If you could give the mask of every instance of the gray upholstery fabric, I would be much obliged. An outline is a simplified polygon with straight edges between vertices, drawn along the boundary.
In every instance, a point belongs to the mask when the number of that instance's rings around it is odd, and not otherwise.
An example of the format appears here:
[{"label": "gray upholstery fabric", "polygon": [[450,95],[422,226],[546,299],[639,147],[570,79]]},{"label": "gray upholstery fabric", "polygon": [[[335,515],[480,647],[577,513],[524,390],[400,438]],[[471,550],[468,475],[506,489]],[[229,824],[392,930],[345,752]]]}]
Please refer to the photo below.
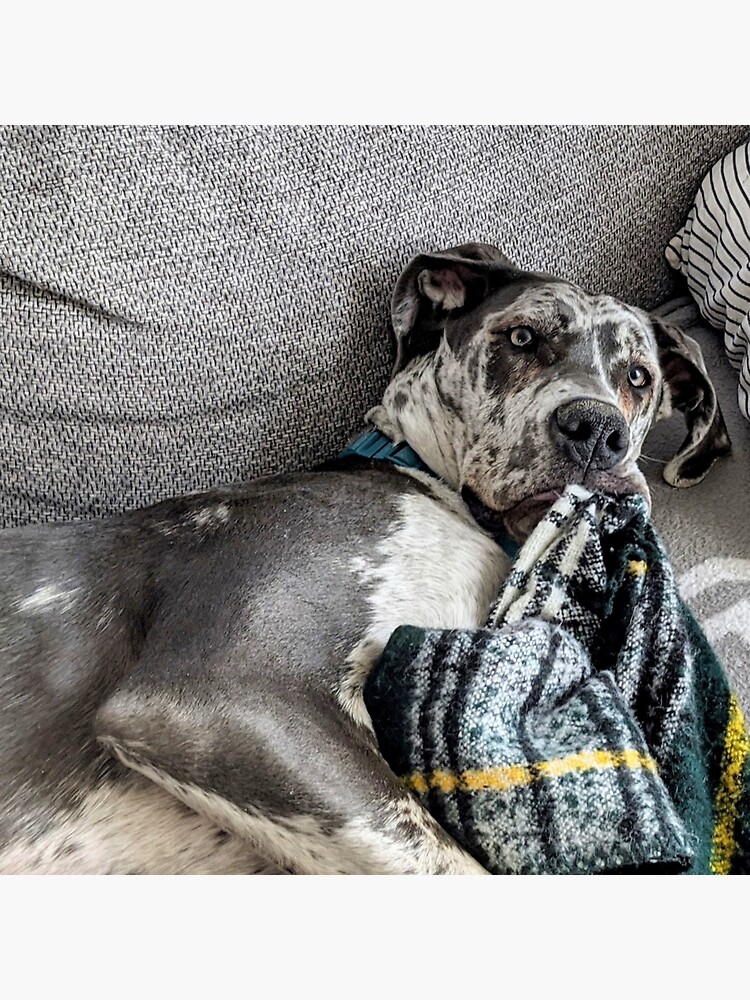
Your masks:
[{"label": "gray upholstery fabric", "polygon": [[0,524],[99,515],[220,482],[309,465],[339,449],[385,386],[392,358],[388,329],[388,299],[394,281],[411,254],[473,239],[496,243],[521,265],[554,272],[649,307],[663,299],[676,283],[663,258],[663,247],[682,222],[703,174],[715,160],[750,135],[747,127],[513,127],[405,128],[3,128],[0,140]]}]

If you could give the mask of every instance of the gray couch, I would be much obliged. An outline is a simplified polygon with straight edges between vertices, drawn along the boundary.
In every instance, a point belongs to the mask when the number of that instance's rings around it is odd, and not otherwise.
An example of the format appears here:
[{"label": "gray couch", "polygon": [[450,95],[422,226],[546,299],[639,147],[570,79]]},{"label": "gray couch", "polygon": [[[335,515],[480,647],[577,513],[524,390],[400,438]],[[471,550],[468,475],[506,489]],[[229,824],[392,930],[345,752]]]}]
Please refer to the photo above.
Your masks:
[{"label": "gray couch", "polygon": [[[651,309],[686,290],[664,261],[663,248],[682,223],[701,178],[713,162],[749,136],[749,127],[511,127],[203,128],[2,128],[0,141],[0,526],[60,518],[89,518],[226,481],[307,466],[339,450],[383,390],[392,360],[388,321],[388,294],[401,267],[413,253],[475,239],[497,244],[520,265],[553,272]],[[745,705],[750,706],[750,536],[750,427],[737,413],[732,375],[715,331],[697,326],[696,312],[687,300],[670,307],[705,345],[736,451],[694,490],[674,491],[661,482],[658,463],[681,428],[675,423],[655,431],[643,465],[654,488],[654,514],[696,610],[716,642]]]}]

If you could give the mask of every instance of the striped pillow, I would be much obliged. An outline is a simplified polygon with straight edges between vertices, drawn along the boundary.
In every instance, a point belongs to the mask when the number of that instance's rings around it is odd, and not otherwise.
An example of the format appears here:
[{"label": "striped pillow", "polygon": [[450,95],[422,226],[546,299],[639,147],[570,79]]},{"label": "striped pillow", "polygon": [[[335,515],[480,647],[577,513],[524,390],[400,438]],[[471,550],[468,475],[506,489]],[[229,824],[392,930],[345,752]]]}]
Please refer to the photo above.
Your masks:
[{"label": "striped pillow", "polygon": [[668,263],[684,276],[704,318],[724,333],[724,344],[729,361],[739,373],[738,403],[741,413],[750,420],[750,142],[734,150],[713,166],[702,182],[686,222],[669,243],[665,252]]}]

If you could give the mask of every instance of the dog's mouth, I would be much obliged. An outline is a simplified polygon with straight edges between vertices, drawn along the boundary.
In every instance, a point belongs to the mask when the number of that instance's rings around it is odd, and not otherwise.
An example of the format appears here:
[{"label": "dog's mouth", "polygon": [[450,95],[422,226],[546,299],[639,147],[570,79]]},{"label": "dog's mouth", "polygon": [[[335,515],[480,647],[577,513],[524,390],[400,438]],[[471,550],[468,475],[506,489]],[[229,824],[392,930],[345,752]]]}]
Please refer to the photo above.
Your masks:
[{"label": "dog's mouth", "polygon": [[[463,486],[461,495],[475,521],[485,530],[494,536],[505,533],[518,543],[523,543],[542,519],[550,508],[563,494],[566,485],[550,487],[529,496],[500,512],[485,504],[471,487]],[[583,484],[590,490],[599,490],[616,494],[641,493],[650,505],[650,498],[646,484],[638,478],[610,473],[596,474]]]},{"label": "dog's mouth", "polygon": [[517,542],[522,542],[528,537],[550,508],[561,496],[564,488],[543,491],[526,498],[505,511],[502,516],[505,528],[510,536]]},{"label": "dog's mouth", "polygon": [[506,532],[515,542],[522,542],[533,530],[553,503],[560,497],[563,489],[549,489],[529,496],[504,511],[497,511],[486,505],[470,487],[464,486],[460,494],[476,522],[485,530],[494,535]]}]

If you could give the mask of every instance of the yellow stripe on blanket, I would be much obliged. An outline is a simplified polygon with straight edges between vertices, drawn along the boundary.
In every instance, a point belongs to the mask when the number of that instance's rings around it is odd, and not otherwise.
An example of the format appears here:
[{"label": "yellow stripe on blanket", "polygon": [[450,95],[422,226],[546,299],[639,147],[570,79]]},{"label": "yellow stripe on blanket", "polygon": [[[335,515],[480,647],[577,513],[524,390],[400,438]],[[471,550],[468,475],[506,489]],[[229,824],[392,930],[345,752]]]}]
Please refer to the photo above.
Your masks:
[{"label": "yellow stripe on blanket", "polygon": [[421,794],[436,790],[446,794],[458,791],[505,791],[530,784],[544,778],[557,778],[572,773],[623,767],[637,769],[645,769],[656,772],[657,768],[654,758],[632,749],[619,751],[584,751],[567,757],[537,762],[527,765],[516,765],[463,771],[459,774],[442,770],[437,770],[427,775],[416,772],[404,779],[407,786]]},{"label": "yellow stripe on blanket", "polygon": [[715,803],[715,812],[716,818],[713,837],[710,869],[713,874],[726,875],[730,873],[732,857],[736,847],[734,832],[737,818],[739,798],[743,788],[742,775],[744,765],[750,751],[750,741],[746,730],[742,711],[734,694],[730,694],[728,716],[720,780]]}]

